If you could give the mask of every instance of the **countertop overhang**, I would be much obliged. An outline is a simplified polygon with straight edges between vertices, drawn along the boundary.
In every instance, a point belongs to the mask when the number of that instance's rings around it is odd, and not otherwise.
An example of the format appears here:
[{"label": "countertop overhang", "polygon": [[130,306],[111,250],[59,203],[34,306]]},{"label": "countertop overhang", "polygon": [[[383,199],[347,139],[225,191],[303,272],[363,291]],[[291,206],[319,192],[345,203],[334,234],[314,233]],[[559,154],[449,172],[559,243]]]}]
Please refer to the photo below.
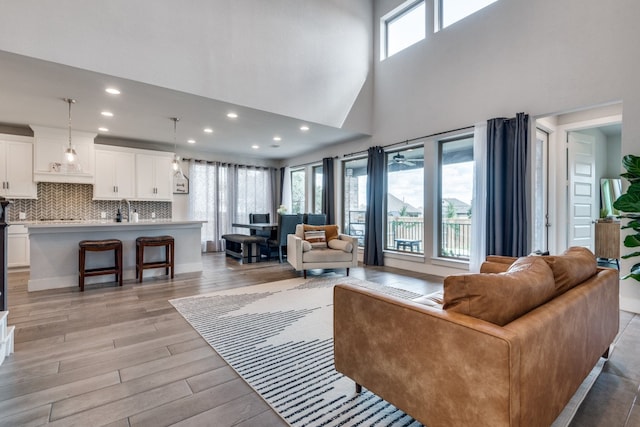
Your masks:
[{"label": "countertop overhang", "polygon": [[156,228],[179,228],[200,226],[207,221],[179,220],[147,220],[135,222],[120,222],[100,220],[89,220],[85,221],[46,221],[24,222],[11,223],[15,225],[21,224],[28,228],[30,234],[45,232],[59,231],[72,232],[82,232],[90,230],[99,231],[107,231],[130,230]]}]

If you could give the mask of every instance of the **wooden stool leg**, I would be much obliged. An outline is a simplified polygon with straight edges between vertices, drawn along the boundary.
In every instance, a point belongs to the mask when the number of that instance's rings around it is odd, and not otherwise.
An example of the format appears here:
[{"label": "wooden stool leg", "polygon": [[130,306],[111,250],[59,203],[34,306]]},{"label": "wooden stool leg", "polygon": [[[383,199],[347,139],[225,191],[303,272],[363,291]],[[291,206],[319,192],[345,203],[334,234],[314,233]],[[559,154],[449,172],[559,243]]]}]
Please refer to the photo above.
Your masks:
[{"label": "wooden stool leg", "polygon": [[166,264],[165,271],[165,275],[169,275],[169,270],[170,252],[170,247],[169,249],[170,244],[167,243],[165,246],[165,260]]},{"label": "wooden stool leg", "polygon": [[144,251],[145,247],[142,243],[140,246],[139,253],[138,265],[139,275],[139,283],[142,283],[143,277]]},{"label": "wooden stool leg", "polygon": [[172,280],[174,278],[174,274],[175,266],[174,261],[175,251],[174,242],[171,242],[170,245],[170,253],[171,259],[170,263],[171,269],[171,276]]},{"label": "wooden stool leg", "polygon": [[84,291],[85,269],[85,251],[83,247],[79,252],[79,283],[80,291],[82,292]]},{"label": "wooden stool leg", "polygon": [[118,274],[117,277],[119,282],[119,286],[123,286],[123,251],[122,246],[119,246],[117,250],[116,249],[117,263]]}]

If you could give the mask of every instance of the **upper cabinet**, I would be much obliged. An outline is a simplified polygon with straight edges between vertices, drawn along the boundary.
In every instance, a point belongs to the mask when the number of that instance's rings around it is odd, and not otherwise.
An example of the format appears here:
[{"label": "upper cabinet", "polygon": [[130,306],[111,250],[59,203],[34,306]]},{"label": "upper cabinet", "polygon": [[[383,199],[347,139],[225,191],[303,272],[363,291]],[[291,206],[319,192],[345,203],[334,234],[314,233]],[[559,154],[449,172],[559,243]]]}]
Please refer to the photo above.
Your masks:
[{"label": "upper cabinet", "polygon": [[0,137],[0,180],[2,183],[0,195],[7,198],[22,198],[33,199],[37,198],[37,188],[33,180],[33,146],[31,137],[26,137],[2,134]]},{"label": "upper cabinet", "polygon": [[94,144],[95,133],[72,131],[71,144],[78,156],[78,162],[73,165],[65,164],[64,153],[69,143],[69,135],[67,129],[52,128],[30,125],[34,132],[34,139],[33,180],[37,182],[56,182],[94,184],[95,153]]},{"label": "upper cabinet", "polygon": [[168,201],[172,201],[172,169],[171,165],[172,157],[172,153],[159,153],[155,154],[145,153],[136,153],[136,199],[141,200]]},{"label": "upper cabinet", "polygon": [[135,186],[134,182],[135,176],[135,154],[129,150],[116,147],[98,146],[95,150],[96,169],[95,173],[94,192],[94,200],[119,200],[125,198],[131,199],[135,197]]}]

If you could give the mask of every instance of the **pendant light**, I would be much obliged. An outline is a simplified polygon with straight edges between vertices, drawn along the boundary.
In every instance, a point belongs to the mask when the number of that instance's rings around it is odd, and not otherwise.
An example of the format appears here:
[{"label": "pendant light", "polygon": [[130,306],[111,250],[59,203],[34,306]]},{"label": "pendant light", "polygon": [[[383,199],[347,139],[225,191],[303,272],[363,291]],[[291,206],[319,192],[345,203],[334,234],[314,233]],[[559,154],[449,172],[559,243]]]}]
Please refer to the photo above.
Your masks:
[{"label": "pendant light", "polygon": [[174,171],[174,177],[182,179],[184,176],[181,166],[180,157],[178,156],[176,151],[177,147],[177,135],[176,133],[177,123],[180,119],[176,117],[172,117],[171,119],[174,123],[174,157],[172,161],[172,168]]},{"label": "pendant light", "polygon": [[68,105],[68,145],[64,152],[65,163],[69,165],[76,165],[76,168],[79,168],[79,164],[77,163],[78,157],[76,152],[72,145],[72,139],[71,116],[71,107],[77,100],[70,98],[62,98]]}]

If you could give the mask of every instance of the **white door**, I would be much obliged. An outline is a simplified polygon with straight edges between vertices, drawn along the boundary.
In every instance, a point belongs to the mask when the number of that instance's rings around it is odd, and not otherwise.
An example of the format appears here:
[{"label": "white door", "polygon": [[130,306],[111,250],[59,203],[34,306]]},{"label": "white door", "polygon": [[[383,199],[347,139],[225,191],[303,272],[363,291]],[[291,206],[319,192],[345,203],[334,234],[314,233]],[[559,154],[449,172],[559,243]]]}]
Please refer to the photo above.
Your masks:
[{"label": "white door", "polygon": [[595,137],[578,132],[569,132],[567,153],[568,165],[568,192],[568,214],[569,218],[568,237],[568,246],[584,246],[594,252],[594,233],[593,220],[598,217],[598,192],[599,188],[596,184],[595,169]]}]

